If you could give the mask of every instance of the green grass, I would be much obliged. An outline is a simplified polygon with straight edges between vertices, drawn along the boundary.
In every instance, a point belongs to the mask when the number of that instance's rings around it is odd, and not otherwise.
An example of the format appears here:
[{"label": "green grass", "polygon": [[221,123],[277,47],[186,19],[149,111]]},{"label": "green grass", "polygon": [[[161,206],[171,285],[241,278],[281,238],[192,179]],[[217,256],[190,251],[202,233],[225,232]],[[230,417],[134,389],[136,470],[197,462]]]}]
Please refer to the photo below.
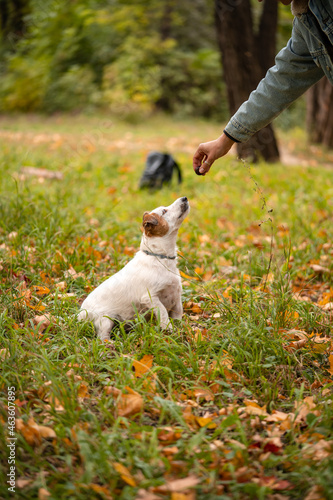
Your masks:
[{"label": "green grass", "polygon": [[[219,136],[221,126],[198,121],[177,121],[158,115],[146,123],[125,123],[103,116],[19,116],[1,119],[0,274],[1,438],[0,498],[41,498],[60,499],[138,499],[169,498],[173,500],[274,499],[303,499],[311,492],[319,498],[333,498],[332,426],[332,312],[327,304],[333,301],[332,265],[333,245],[333,170],[326,166],[333,160],[331,152],[320,150],[320,155],[311,155],[300,131],[280,137],[281,145],[295,150],[309,160],[307,165],[246,165],[231,156],[217,162],[206,178],[194,176],[190,158],[199,142]],[[92,288],[127,263],[139,245],[142,212],[170,203],[180,196],[188,196],[192,211],[179,232],[179,267],[183,274],[184,316],[171,333],[162,332],[157,324],[138,317],[129,333],[119,324],[113,332],[113,346],[97,341],[92,325],[75,321],[80,302]],[[146,155],[152,149],[171,151],[182,166],[185,181],[154,193],[137,190]],[[15,387],[16,409],[16,494],[8,492],[8,387]],[[45,179],[20,173],[26,165],[62,173],[63,180]],[[47,314],[51,324],[39,326],[34,317]]]}]

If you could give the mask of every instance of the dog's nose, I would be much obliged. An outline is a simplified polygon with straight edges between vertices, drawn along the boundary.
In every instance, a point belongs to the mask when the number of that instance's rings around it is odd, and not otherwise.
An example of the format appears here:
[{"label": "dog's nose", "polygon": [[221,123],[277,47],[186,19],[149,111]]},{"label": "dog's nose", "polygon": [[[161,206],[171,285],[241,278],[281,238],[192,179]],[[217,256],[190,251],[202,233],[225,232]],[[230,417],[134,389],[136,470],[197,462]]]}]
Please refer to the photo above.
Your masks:
[{"label": "dog's nose", "polygon": [[187,202],[188,201],[187,197],[182,197],[181,200],[183,202]]}]

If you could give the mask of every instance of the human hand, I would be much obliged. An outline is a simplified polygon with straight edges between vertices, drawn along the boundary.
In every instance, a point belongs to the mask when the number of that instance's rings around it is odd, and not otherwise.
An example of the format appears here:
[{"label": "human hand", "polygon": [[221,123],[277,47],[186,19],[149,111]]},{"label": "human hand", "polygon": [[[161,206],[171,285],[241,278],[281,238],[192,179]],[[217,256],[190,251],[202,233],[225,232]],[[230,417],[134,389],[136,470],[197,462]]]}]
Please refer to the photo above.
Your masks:
[{"label": "human hand", "polygon": [[223,133],[218,139],[208,142],[200,144],[198,148],[193,157],[193,169],[197,175],[205,175],[210,169],[215,160],[225,155],[230,149],[235,142]]}]

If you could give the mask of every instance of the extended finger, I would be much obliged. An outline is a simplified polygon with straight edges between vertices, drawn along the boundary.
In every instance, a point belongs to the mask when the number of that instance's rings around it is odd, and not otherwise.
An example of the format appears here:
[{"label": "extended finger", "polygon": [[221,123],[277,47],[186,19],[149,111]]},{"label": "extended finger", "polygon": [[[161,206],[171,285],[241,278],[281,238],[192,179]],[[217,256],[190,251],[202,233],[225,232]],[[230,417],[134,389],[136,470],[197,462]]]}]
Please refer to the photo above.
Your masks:
[{"label": "extended finger", "polygon": [[203,161],[206,156],[206,155],[203,150],[199,147],[193,157],[193,169],[197,172],[198,169],[200,168]]}]

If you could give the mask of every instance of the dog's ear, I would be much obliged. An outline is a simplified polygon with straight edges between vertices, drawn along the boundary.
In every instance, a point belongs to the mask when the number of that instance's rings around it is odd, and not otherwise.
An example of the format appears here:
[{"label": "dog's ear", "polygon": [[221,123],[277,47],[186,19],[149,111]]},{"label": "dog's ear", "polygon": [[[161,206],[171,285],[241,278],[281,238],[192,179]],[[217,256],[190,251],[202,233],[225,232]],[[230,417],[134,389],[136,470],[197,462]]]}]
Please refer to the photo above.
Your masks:
[{"label": "dog's ear", "polygon": [[143,227],[145,228],[150,226],[154,226],[158,225],[159,222],[158,219],[155,214],[152,214],[148,212],[145,212],[143,215]]}]

